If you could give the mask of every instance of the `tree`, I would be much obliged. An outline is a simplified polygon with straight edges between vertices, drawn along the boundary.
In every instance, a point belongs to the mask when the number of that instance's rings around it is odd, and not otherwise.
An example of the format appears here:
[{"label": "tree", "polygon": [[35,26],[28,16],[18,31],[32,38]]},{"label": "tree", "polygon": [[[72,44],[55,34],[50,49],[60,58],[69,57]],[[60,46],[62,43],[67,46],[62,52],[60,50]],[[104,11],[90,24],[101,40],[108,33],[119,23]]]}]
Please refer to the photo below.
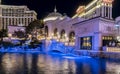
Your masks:
[{"label": "tree", "polygon": [[7,30],[5,29],[1,29],[0,32],[0,37],[2,43],[3,41],[3,37],[7,37]]},{"label": "tree", "polygon": [[26,33],[29,34],[34,33],[32,32],[37,31],[37,29],[41,29],[45,26],[44,25],[43,21],[39,20],[36,20],[32,22],[26,27]]},{"label": "tree", "polygon": [[24,38],[25,36],[25,32],[24,32],[20,30],[19,31],[15,31],[14,34],[19,38]]}]

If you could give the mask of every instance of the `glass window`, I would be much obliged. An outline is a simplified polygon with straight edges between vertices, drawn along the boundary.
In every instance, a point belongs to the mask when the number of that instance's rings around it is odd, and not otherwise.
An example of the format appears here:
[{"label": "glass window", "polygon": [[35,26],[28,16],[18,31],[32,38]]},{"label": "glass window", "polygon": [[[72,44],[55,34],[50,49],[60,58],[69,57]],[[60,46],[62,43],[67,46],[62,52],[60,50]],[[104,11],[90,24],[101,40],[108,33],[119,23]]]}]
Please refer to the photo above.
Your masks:
[{"label": "glass window", "polygon": [[92,49],[92,36],[87,36],[89,37],[81,37],[80,40],[80,45],[81,49],[90,50]]}]

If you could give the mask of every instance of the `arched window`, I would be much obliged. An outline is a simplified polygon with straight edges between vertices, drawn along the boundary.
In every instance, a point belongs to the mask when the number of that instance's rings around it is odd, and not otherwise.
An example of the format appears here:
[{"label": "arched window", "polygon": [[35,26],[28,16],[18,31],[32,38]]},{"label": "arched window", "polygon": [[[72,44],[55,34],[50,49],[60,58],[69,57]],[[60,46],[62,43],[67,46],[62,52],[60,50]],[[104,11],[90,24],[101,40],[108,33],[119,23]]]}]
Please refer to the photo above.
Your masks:
[{"label": "arched window", "polygon": [[54,30],[54,36],[57,37],[57,33],[58,31],[56,27]]},{"label": "arched window", "polygon": [[60,37],[61,39],[65,39],[65,32],[64,28],[61,32]]},{"label": "arched window", "polygon": [[75,42],[75,32],[73,31],[69,33],[69,42]]},{"label": "arched window", "polygon": [[45,34],[48,38],[48,26],[45,26]]}]

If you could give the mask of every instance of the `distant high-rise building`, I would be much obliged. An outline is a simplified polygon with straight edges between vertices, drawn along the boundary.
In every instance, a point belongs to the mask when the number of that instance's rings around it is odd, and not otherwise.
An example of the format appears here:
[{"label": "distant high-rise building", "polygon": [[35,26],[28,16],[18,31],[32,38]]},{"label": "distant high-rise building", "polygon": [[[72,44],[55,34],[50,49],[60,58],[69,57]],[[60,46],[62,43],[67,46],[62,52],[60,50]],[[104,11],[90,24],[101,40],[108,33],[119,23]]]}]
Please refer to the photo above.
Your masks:
[{"label": "distant high-rise building", "polygon": [[[1,3],[0,8],[0,29],[6,29],[8,25],[9,26],[28,26],[28,24],[36,19],[37,19],[37,14],[34,10],[30,10],[27,6],[22,6],[8,5],[2,5]],[[1,2],[1,0],[0,0],[0,4]]]}]

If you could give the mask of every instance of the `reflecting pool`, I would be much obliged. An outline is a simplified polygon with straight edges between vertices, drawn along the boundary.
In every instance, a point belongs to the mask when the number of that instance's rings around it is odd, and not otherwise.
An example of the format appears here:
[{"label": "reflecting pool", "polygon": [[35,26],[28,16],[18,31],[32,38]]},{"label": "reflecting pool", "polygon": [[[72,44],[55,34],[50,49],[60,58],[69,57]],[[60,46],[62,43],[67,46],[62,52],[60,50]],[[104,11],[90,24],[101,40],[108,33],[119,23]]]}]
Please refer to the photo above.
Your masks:
[{"label": "reflecting pool", "polygon": [[42,54],[30,53],[0,53],[0,74],[120,74],[120,60],[109,60],[97,58],[93,58],[85,56],[77,57],[79,56],[71,55],[67,55],[59,53]]}]

